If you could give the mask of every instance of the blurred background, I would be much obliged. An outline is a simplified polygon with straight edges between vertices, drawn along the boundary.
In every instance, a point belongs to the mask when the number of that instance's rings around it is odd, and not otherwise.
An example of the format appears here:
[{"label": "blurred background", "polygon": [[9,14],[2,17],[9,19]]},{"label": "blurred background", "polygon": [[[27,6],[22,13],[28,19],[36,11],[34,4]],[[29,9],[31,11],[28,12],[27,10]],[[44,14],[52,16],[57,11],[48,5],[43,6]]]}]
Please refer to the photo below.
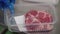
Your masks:
[{"label": "blurred background", "polygon": [[[4,15],[3,11],[0,10],[0,34],[26,34],[24,33],[19,32],[19,33],[14,32],[10,32],[7,27],[6,25],[5,27],[4,20]],[[57,10],[58,21],[57,22],[55,25],[56,28],[55,29],[54,33],[50,32],[45,33],[48,34],[60,34],[60,2],[59,0],[59,4],[58,4],[55,6]],[[41,33],[37,33],[39,34],[44,34],[40,32]],[[36,34],[36,33],[30,33],[32,34]]]}]

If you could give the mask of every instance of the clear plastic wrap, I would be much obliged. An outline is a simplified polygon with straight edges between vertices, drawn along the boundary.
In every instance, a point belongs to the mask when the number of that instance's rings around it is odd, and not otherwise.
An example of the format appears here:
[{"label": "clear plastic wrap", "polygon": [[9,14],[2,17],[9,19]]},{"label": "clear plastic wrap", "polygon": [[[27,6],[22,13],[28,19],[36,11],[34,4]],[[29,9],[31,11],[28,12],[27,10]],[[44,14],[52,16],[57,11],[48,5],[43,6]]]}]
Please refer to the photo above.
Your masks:
[{"label": "clear plastic wrap", "polygon": [[[11,16],[10,12],[7,12],[6,15],[6,21],[7,23],[6,24],[8,25],[8,29],[12,32],[27,32],[32,31],[30,32],[35,31],[50,31],[54,30],[54,24],[56,23],[57,19],[55,7],[51,4],[42,3],[38,4],[40,3],[35,4],[37,3],[29,3],[23,2],[25,3],[20,3],[20,5],[18,4],[15,5],[15,15],[12,17],[15,19],[11,20],[12,19]],[[31,10],[39,10],[37,11],[45,10],[45,12],[49,13],[52,17],[53,21],[51,23],[47,22],[48,23],[44,23],[38,24],[40,23],[34,24],[27,24],[26,26],[25,19],[25,14]],[[39,30],[39,28],[35,26],[42,25],[47,25],[46,24],[51,26],[47,26],[52,29],[49,30],[45,29],[45,28],[41,30]],[[28,30],[27,27],[30,28],[32,25],[33,27],[31,28],[35,29],[33,28],[38,28],[35,30]],[[40,28],[41,28],[41,27],[40,26]]]},{"label": "clear plastic wrap", "polygon": [[[12,17],[15,17],[23,15],[26,13],[28,13],[26,12],[32,9],[37,10],[47,10],[47,12],[51,14],[53,19],[52,23],[42,23],[39,25],[43,24],[41,25],[48,24],[49,24],[53,27],[53,26],[56,22],[57,18],[56,17],[55,9],[54,6],[50,5],[38,4],[36,5],[31,5],[27,6],[29,5],[25,6],[18,6],[20,5],[15,6],[16,10],[14,11],[16,11],[14,16]],[[12,19],[13,22],[10,21],[11,18],[9,12],[7,14],[7,24],[9,28],[10,31],[19,31],[19,29],[15,21],[13,20]],[[25,29],[27,25],[29,28],[29,26],[28,24],[26,25],[22,24],[19,25],[24,25]],[[38,25],[40,24],[36,24],[34,25]],[[20,9],[19,10],[19,8],[20,8]],[[21,19],[22,19],[22,18],[21,17]],[[33,25],[33,24],[32,23],[32,25]],[[52,29],[53,29],[54,28],[52,28]],[[40,30],[39,29],[39,31],[40,31]],[[45,29],[45,31],[46,31],[46,30]]]}]

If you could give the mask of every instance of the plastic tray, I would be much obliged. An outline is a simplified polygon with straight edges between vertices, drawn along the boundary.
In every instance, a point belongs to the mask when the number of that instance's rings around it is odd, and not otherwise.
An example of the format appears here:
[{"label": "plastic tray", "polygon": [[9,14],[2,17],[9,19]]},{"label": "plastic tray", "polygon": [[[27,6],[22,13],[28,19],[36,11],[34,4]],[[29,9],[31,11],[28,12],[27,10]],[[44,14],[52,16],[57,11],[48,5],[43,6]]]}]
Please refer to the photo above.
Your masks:
[{"label": "plastic tray", "polygon": [[[50,4],[29,4],[31,5],[27,4],[25,5],[15,5],[15,15],[13,17],[24,15],[26,13],[30,10],[32,9],[37,10],[47,10],[49,14],[50,13],[53,17],[53,22],[51,23],[44,23],[47,24],[52,24],[53,27],[54,25],[55,24],[57,20],[56,11],[54,6]],[[11,13],[7,12],[6,16],[8,28],[11,32],[19,32],[19,29],[16,23],[17,22],[12,22],[14,23],[10,22],[11,16],[10,18],[10,14]],[[20,31],[23,32],[27,32],[25,31]],[[21,24],[19,25],[23,25],[25,24]],[[24,27],[26,28],[25,25]],[[37,23],[37,25],[38,25],[38,24]],[[45,29],[45,31],[46,31],[46,30]]]}]

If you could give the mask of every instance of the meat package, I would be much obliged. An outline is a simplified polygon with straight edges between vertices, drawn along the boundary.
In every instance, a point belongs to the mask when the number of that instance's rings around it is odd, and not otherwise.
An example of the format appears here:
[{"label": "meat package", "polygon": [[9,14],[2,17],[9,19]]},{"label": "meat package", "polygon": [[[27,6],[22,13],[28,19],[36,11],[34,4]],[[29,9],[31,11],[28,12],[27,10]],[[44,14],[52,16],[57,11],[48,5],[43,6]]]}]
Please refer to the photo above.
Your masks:
[{"label": "meat package", "polygon": [[26,27],[28,31],[49,31],[53,29],[53,28],[52,24],[49,24],[53,22],[53,18],[51,14],[49,13],[47,12],[49,11],[43,10],[31,10],[29,11],[25,14],[25,21]]}]

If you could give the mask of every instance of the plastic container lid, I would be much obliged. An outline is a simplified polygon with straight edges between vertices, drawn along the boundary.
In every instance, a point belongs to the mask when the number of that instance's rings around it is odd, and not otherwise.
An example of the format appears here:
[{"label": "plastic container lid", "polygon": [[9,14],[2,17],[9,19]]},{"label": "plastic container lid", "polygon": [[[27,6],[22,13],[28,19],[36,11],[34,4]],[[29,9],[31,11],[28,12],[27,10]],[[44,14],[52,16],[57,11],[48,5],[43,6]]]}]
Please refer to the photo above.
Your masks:
[{"label": "plastic container lid", "polygon": [[35,2],[40,2],[45,3],[56,4],[54,5],[58,4],[58,1],[60,0],[25,0],[23,1]]}]

